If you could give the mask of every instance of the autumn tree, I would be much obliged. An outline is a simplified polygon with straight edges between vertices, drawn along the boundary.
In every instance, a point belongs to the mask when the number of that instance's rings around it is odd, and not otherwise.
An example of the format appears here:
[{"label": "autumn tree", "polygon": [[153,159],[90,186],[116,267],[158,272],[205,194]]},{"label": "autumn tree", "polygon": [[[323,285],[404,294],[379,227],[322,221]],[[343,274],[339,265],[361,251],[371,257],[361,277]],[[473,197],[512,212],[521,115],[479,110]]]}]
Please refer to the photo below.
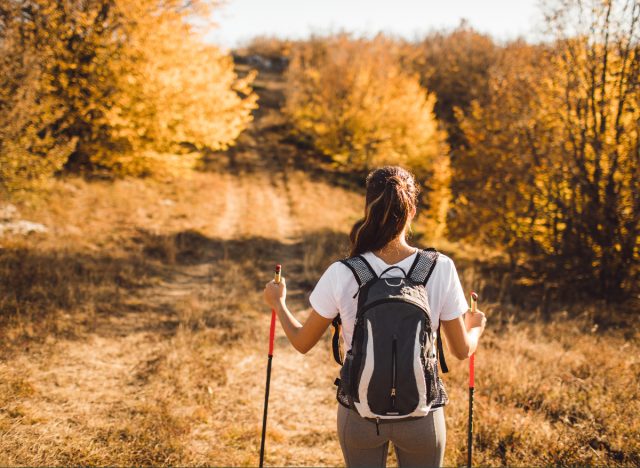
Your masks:
[{"label": "autumn tree", "polygon": [[459,236],[475,236],[471,229],[484,233],[486,241],[505,246],[512,252],[520,252],[547,257],[547,262],[566,277],[579,282],[583,288],[611,299],[621,297],[621,290],[632,288],[638,273],[640,218],[640,160],[639,156],[640,78],[639,32],[640,4],[636,1],[595,1],[561,0],[547,6],[549,28],[558,36],[552,44],[535,48],[530,46],[510,47],[492,71],[490,100],[483,105],[476,102],[462,118],[462,128],[469,143],[453,172],[459,194],[450,221],[451,230]]},{"label": "autumn tree", "polygon": [[540,109],[540,100],[544,97],[539,85],[539,77],[549,69],[548,58],[545,49],[518,42],[505,47],[491,70],[491,77],[485,102],[473,101],[465,113],[458,107],[457,115],[468,146],[460,152],[458,163],[453,169],[452,192],[458,194],[449,219],[449,228],[456,238],[473,238],[496,248],[504,248],[510,252],[531,250],[536,206],[533,199],[536,177],[540,171],[547,170],[535,156],[539,153],[548,153],[549,136]]},{"label": "autumn tree", "polygon": [[251,121],[251,111],[256,107],[257,97],[250,87],[254,73],[240,80],[234,73],[232,57],[224,54],[217,48],[204,42],[187,18],[188,14],[196,14],[200,17],[208,17],[210,8],[207,3],[189,2],[186,12],[184,2],[176,0],[159,3],[152,0],[122,1],[120,8],[128,23],[123,30],[124,46],[121,53],[123,60],[115,63],[117,81],[113,104],[105,110],[104,117],[110,131],[110,140],[123,150],[116,153],[101,145],[86,152],[91,162],[101,165],[117,167],[121,171],[144,170],[149,163],[154,164],[158,154],[175,152],[178,144],[187,143],[198,149],[207,148],[215,150],[227,149]]},{"label": "autumn tree", "polygon": [[349,170],[365,170],[384,164],[400,164],[409,167],[424,181],[430,176],[431,206],[435,216],[443,222],[447,207],[449,166],[445,134],[439,127],[433,112],[435,98],[421,87],[417,76],[408,73],[399,65],[396,43],[380,35],[373,40],[355,39],[343,35],[313,39],[294,48],[287,76],[287,97],[285,112],[289,117],[297,136],[308,140],[317,149],[331,158],[335,164]]},{"label": "autumn tree", "polygon": [[0,10],[0,185],[9,190],[36,183],[61,169],[76,147],[77,137],[73,135],[70,113],[73,104],[65,102],[64,96],[60,91],[67,79],[68,63],[59,63],[58,58],[61,53],[66,53],[61,42],[70,36],[58,27],[65,22],[64,11],[51,1],[12,1],[4,2]]},{"label": "autumn tree", "polygon": [[435,31],[428,34],[418,43],[408,47],[405,59],[405,66],[417,71],[422,85],[435,94],[434,114],[443,124],[447,131],[449,144],[453,150],[465,143],[457,118],[456,109],[467,110],[473,101],[484,102],[487,96],[490,69],[498,58],[500,49],[488,35],[482,34],[473,29],[465,20],[458,27],[451,31]]},{"label": "autumn tree", "polygon": [[250,120],[257,98],[250,88],[251,76],[241,80],[234,74],[232,59],[213,46],[204,43],[192,19],[210,17],[211,1],[99,0],[49,2],[45,0],[7,0],[0,9],[0,111],[0,184],[10,189],[47,177],[67,165],[91,170],[100,169],[121,173],[144,174],[163,164],[184,143],[195,149],[206,147],[218,149],[230,146]]}]

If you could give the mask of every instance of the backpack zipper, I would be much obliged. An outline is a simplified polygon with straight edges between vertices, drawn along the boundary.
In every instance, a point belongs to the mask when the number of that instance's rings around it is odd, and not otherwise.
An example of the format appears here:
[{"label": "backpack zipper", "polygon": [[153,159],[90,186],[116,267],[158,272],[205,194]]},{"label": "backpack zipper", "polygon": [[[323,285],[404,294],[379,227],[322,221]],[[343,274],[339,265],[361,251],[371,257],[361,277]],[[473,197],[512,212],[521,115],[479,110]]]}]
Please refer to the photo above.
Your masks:
[{"label": "backpack zipper", "polygon": [[391,407],[392,411],[395,411],[396,390],[397,370],[397,337],[394,333],[392,344],[392,376],[391,399]]}]

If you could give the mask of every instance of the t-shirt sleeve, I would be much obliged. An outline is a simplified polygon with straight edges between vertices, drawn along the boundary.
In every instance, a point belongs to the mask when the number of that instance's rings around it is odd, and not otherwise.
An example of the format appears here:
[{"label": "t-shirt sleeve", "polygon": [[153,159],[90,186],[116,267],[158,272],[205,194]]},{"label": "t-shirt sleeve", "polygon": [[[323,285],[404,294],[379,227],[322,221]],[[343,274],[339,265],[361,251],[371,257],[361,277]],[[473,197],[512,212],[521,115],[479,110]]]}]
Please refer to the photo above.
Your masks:
[{"label": "t-shirt sleeve", "polygon": [[443,284],[443,289],[442,293],[443,301],[440,313],[440,320],[453,320],[465,313],[469,308],[456,268],[452,260],[447,258],[447,265],[448,269]]},{"label": "t-shirt sleeve", "polygon": [[337,283],[337,272],[336,270],[339,265],[335,262],[325,270],[309,297],[310,306],[320,315],[328,319],[333,319],[339,314]]}]

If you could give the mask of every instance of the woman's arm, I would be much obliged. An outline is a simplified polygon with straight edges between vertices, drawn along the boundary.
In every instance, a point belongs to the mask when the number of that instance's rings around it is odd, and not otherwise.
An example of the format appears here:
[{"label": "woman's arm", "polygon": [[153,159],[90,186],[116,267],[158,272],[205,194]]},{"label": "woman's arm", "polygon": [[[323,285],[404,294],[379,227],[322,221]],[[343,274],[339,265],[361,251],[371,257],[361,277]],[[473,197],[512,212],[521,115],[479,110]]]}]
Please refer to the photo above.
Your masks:
[{"label": "woman's arm", "polygon": [[476,351],[479,339],[483,332],[486,324],[486,318],[483,312],[476,310],[475,314],[468,311],[464,314],[464,320],[462,315],[455,319],[446,321],[441,321],[441,325],[445,334],[449,350],[453,353],[454,356],[461,360],[467,359]]},{"label": "woman's arm", "polygon": [[286,305],[286,285],[285,278],[282,277],[280,283],[276,283],[272,280],[265,286],[264,295],[265,300],[270,306],[276,310],[280,322],[287,337],[297,351],[301,353],[307,353],[317,343],[333,320],[320,316],[315,310],[312,310],[303,326],[288,309]]}]

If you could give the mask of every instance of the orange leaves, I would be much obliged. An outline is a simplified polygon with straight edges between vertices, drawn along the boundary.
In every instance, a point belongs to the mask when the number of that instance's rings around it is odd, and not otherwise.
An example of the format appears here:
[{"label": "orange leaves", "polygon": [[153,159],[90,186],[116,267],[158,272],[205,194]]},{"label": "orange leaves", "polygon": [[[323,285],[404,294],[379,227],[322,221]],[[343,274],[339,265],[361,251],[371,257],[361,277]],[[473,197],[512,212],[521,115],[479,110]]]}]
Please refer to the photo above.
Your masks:
[{"label": "orange leaves", "polygon": [[239,79],[234,72],[232,59],[215,47],[202,42],[199,32],[191,20],[198,15],[206,15],[215,2],[207,0],[184,2],[177,0],[89,0],[85,2],[27,0],[21,8],[10,2],[5,29],[0,32],[0,183],[4,188],[22,186],[30,179],[46,177],[63,168],[72,152],[75,164],[90,169],[98,167],[116,172],[144,174],[164,160],[172,167],[171,158],[163,156],[174,151],[178,144],[188,143],[197,148],[226,149],[250,121],[257,99],[251,88],[254,74]]},{"label": "orange leaves", "polygon": [[[639,33],[640,4],[626,12],[632,15],[613,17],[602,11],[610,6],[595,3],[592,9],[575,11],[583,17],[556,16],[549,25],[560,34],[569,30],[573,36],[559,37],[555,43],[538,46],[515,43],[507,46],[491,70],[490,93],[485,102],[477,102],[465,113],[458,113],[467,144],[456,159],[454,179],[468,200],[468,204],[456,203],[451,227],[458,236],[473,236],[480,226],[486,241],[498,245],[510,245],[516,251],[562,259],[561,264],[591,281],[593,292],[616,298],[638,272],[637,246],[640,241],[640,200],[638,144],[640,57],[632,38]],[[571,0],[561,0],[569,8]],[[589,24],[585,32],[578,29]]]},{"label": "orange leaves", "polygon": [[415,169],[429,169],[434,158],[447,150],[443,134],[439,129],[433,113],[434,97],[429,95],[421,88],[417,78],[407,73],[399,66],[395,43],[381,36],[370,41],[352,39],[345,35],[312,40],[293,49],[292,62],[287,73],[287,104],[285,110],[299,133],[307,135],[319,150],[332,157],[336,163],[355,169],[367,168],[386,163],[407,165]]},{"label": "orange leaves", "polygon": [[429,203],[437,236],[443,233],[450,195],[449,190],[449,157],[445,133],[439,126],[434,114],[435,96],[421,87],[418,77],[408,71],[401,64],[400,44],[381,35],[372,40],[354,39],[345,34],[332,37],[318,38],[299,44],[292,50],[292,60],[287,73],[286,103],[285,110],[297,134],[311,141],[319,151],[331,157],[335,164],[350,170],[364,170],[386,164],[396,164],[408,167],[423,181],[429,177]]}]

